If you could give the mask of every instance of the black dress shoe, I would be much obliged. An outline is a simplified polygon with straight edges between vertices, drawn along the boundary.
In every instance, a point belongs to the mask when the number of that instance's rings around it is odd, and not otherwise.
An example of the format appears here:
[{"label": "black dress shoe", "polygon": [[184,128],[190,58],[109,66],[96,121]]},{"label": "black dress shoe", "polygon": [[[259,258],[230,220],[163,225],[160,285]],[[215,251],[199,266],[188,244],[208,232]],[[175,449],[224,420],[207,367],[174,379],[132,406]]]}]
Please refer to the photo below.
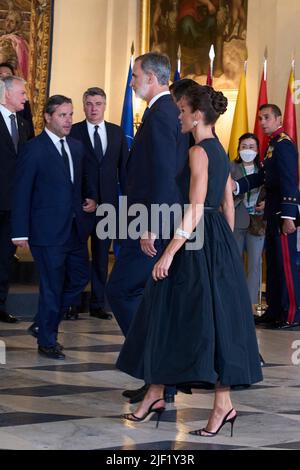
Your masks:
[{"label": "black dress shoe", "polygon": [[51,359],[57,359],[61,360],[65,359],[65,355],[57,346],[49,348],[44,348],[46,347],[39,346],[38,348],[38,352],[39,354]]},{"label": "black dress shoe", "polygon": [[67,312],[66,312],[64,316],[65,320],[78,320],[79,316],[79,308],[76,306],[71,306]]},{"label": "black dress shoe", "polygon": [[56,346],[55,346],[58,350],[63,351],[64,349],[64,347],[61,343],[57,342],[56,341]]},{"label": "black dress shoe", "polygon": [[265,362],[261,354],[259,354],[260,362],[261,367],[264,367],[266,363]]},{"label": "black dress shoe", "polygon": [[0,321],[8,323],[15,323],[19,320],[17,318],[10,314],[4,311],[1,311],[0,309]]},{"label": "black dress shoe", "polygon": [[275,323],[275,319],[272,317],[267,312],[260,316],[254,315],[254,320],[256,325],[263,324],[273,324]]},{"label": "black dress shoe", "polygon": [[[129,402],[130,404],[134,404],[139,402],[143,400],[146,394],[149,387],[149,385],[146,386],[148,387],[143,389],[145,390],[140,389],[139,393],[136,394],[130,398]],[[165,394],[164,397],[165,402],[168,403],[174,403],[175,401],[175,394]]]},{"label": "black dress shoe", "polygon": [[127,398],[131,398],[140,393],[148,390],[149,386],[148,384],[144,384],[141,388],[132,390],[126,390],[122,392],[122,395]]},{"label": "black dress shoe", "polygon": [[149,387],[148,385],[147,388],[142,387],[139,392],[134,395],[129,399],[129,403],[132,404],[138,403],[139,402],[143,400],[146,394]]},{"label": "black dress shoe", "polygon": [[39,328],[36,323],[33,323],[27,330],[28,334],[29,334],[36,338],[38,337],[38,332]]},{"label": "black dress shoe", "polygon": [[90,309],[90,316],[93,317],[101,319],[109,320],[112,319],[112,314],[107,312],[103,309],[101,308],[97,308],[99,309]]},{"label": "black dress shoe", "polygon": [[275,330],[276,329],[281,330],[291,329],[300,326],[300,322],[291,322],[293,323],[285,322],[281,322],[274,325]]},{"label": "black dress shoe", "polygon": [[187,394],[192,394],[192,391],[191,386],[187,385],[179,385],[175,387],[177,388],[176,389],[181,392]]}]

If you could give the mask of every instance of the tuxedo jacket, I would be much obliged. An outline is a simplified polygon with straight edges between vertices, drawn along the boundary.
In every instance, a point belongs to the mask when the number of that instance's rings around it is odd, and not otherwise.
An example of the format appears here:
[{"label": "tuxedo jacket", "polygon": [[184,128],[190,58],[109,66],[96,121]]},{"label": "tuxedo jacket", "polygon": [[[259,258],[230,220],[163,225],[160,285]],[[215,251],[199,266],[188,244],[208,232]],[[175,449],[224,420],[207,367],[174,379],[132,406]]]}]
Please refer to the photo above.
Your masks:
[{"label": "tuxedo jacket", "polygon": [[181,187],[186,167],[188,163],[189,135],[181,133],[181,127],[178,119],[179,111],[170,95],[163,95],[153,104],[139,128],[134,139],[126,167],[126,194],[128,198],[128,205],[137,203],[144,204],[150,212],[151,204],[169,204],[184,202],[182,198],[184,192]]},{"label": "tuxedo jacket", "polygon": [[[15,176],[17,160],[17,154],[10,133],[0,111],[0,211],[7,211],[11,210],[12,202],[13,181]],[[18,147],[21,148],[23,143],[27,141],[30,137],[30,131],[28,123],[21,117],[17,113],[17,121],[19,136],[19,140]]]},{"label": "tuxedo jacket", "polygon": [[73,125],[70,135],[84,144],[87,153],[92,159],[94,170],[97,174],[98,198],[99,204],[104,203],[108,203],[117,207],[118,203],[118,182],[120,183],[122,193],[124,192],[125,180],[125,167],[128,156],[128,145],[123,131],[120,126],[105,121],[105,125],[107,134],[107,148],[101,162],[96,155],[88,132],[86,120]]},{"label": "tuxedo jacket", "polygon": [[71,152],[74,170],[74,180],[72,184],[67,171],[62,156],[44,130],[40,135],[26,143],[21,150],[17,164],[14,188],[12,216],[12,238],[28,237],[30,245],[43,246],[57,246],[65,244],[70,235],[73,221],[75,220],[80,238],[86,240],[93,227],[95,215],[83,212],[82,205],[85,198],[96,199],[96,182],[93,178],[93,170],[86,155],[82,144],[74,139],[67,137],[67,142]]}]

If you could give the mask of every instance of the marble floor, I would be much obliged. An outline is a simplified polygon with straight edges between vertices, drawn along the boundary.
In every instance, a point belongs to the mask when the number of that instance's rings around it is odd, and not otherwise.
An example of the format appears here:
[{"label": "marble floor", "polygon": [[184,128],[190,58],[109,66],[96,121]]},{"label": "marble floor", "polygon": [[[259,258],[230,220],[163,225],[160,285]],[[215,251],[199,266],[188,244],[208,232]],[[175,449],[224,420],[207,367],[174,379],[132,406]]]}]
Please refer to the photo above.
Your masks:
[{"label": "marble floor", "polygon": [[141,425],[122,422],[119,415],[133,409],[121,395],[123,388],[137,388],[142,383],[114,369],[115,361],[123,341],[123,337],[114,320],[99,320],[82,313],[78,321],[63,321],[59,341],[65,345],[66,361],[49,360],[37,355],[35,339],[25,332],[31,322],[23,320],[13,325],[0,323],[0,449],[80,449],[85,450],[98,449],[195,450],[210,449],[214,450],[239,449],[300,449],[300,331],[276,331],[259,328],[257,332],[261,352],[266,361],[263,383],[244,390],[233,390],[232,397],[239,414],[234,427],[234,436],[230,438],[230,426],[223,428],[221,434],[213,438],[205,438],[189,435],[188,431],[205,426],[214,395],[208,390],[194,390],[192,395],[177,393],[175,404],[168,404],[157,430],[153,421]]}]

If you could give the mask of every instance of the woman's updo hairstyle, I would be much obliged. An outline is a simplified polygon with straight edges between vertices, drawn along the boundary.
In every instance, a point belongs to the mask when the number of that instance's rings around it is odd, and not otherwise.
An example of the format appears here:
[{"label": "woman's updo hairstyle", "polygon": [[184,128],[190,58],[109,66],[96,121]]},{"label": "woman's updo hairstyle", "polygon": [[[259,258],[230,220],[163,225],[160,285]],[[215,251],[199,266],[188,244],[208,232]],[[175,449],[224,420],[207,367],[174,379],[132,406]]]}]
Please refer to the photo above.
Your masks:
[{"label": "woman's updo hairstyle", "polygon": [[207,125],[214,125],[217,120],[221,114],[226,113],[228,101],[221,91],[216,91],[211,87],[206,85],[202,86],[198,84],[193,84],[188,87],[183,96],[186,100],[189,106],[191,107],[193,112],[197,110],[201,111],[204,115],[204,123]]}]

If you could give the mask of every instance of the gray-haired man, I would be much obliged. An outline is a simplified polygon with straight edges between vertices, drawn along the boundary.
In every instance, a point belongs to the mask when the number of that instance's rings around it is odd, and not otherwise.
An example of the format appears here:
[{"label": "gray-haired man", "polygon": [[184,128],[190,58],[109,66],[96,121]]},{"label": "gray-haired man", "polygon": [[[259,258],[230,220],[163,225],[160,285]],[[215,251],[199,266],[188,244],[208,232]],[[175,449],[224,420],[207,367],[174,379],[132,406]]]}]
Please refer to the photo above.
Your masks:
[{"label": "gray-haired man", "polygon": [[15,175],[18,148],[31,137],[28,123],[16,113],[23,110],[27,99],[26,95],[25,82],[23,79],[13,76],[3,77],[0,81],[0,187],[0,289],[0,321],[10,323],[14,323],[18,320],[6,311],[6,302],[9,286],[10,269],[16,249],[11,240],[11,216],[12,188]]}]

